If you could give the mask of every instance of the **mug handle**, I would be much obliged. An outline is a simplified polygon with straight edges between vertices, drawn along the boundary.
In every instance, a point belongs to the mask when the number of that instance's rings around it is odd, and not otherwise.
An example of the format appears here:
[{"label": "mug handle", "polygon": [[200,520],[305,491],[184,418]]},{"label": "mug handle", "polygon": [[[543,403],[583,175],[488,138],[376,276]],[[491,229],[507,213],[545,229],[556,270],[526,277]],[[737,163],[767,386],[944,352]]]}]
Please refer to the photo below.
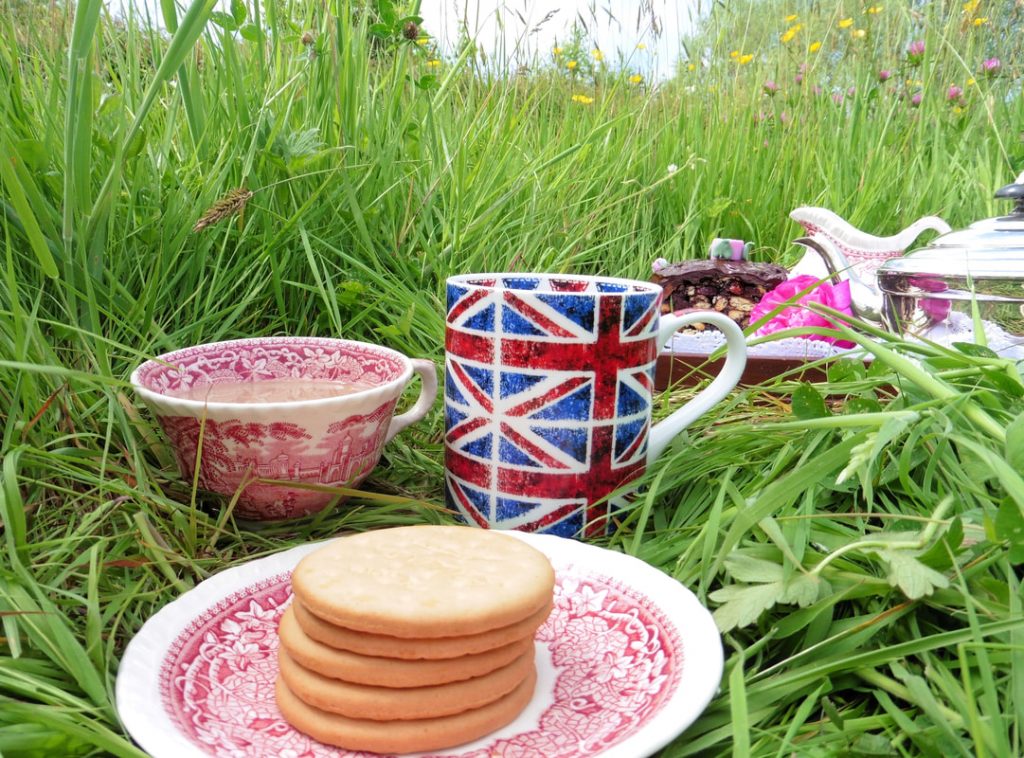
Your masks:
[{"label": "mug handle", "polygon": [[423,418],[433,405],[437,397],[438,383],[436,366],[431,360],[411,359],[411,363],[415,373],[421,377],[421,388],[419,396],[413,407],[404,413],[393,418],[386,434],[385,443],[387,443],[402,430]]},{"label": "mug handle", "polygon": [[702,311],[664,317],[657,336],[657,345],[659,354],[667,341],[679,328],[692,323],[708,323],[718,327],[724,333],[727,344],[727,355],[725,365],[712,383],[689,402],[652,427],[648,443],[647,464],[651,463],[661,455],[674,437],[725,397],[739,382],[747,361],[746,341],[742,331],[732,319],[721,313],[710,311]]}]

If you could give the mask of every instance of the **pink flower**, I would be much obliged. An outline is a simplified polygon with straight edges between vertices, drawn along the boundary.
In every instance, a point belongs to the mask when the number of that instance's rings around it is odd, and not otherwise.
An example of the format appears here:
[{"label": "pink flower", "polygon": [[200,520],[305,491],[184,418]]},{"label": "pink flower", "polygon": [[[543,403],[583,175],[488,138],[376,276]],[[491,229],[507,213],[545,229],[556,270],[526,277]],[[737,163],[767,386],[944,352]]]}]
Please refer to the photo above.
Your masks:
[{"label": "pink flower", "polygon": [[779,89],[779,85],[773,80],[767,80],[763,85],[763,90],[766,95],[772,96],[776,94]]},{"label": "pink flower", "polygon": [[798,84],[802,84],[804,79],[804,75],[802,73],[798,73],[795,77],[795,82]]},{"label": "pink flower", "polygon": [[923,99],[923,96],[921,92],[915,92],[911,98],[911,105],[914,107],[919,107]]},{"label": "pink flower", "polygon": [[[850,284],[847,280],[835,285],[825,282],[816,285],[818,278],[810,275],[802,275],[787,280],[768,293],[753,309],[750,316],[751,323],[758,321],[772,311],[795,298],[802,292],[809,289],[795,304],[787,306],[757,329],[756,336],[763,336],[787,329],[802,328],[834,328],[833,322],[806,307],[809,303],[817,303],[852,316]],[[808,339],[828,342],[842,348],[853,347],[854,343],[826,335],[810,334],[804,336]]]},{"label": "pink flower", "polygon": [[954,102],[958,101],[961,97],[963,93],[963,89],[956,85],[952,85],[948,88],[947,95],[947,100]]},{"label": "pink flower", "polygon": [[982,72],[987,76],[994,77],[1001,71],[1001,63],[1000,59],[994,57],[984,60],[982,63]]},{"label": "pink flower", "polygon": [[920,64],[923,58],[925,50],[925,42],[922,40],[915,40],[910,43],[907,49],[907,58],[909,63],[916,66]]},{"label": "pink flower", "polygon": [[879,81],[883,83],[887,81],[891,78],[892,74],[891,70],[885,69],[879,71],[878,76]]}]

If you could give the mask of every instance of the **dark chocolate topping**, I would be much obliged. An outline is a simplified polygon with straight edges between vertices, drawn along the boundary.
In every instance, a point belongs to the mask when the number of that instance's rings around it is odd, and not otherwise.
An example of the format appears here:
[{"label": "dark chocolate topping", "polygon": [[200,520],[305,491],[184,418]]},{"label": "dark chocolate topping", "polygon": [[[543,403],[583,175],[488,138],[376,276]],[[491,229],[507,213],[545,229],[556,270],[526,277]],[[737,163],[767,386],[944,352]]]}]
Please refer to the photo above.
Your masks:
[{"label": "dark chocolate topping", "polygon": [[773,288],[788,278],[787,270],[779,265],[767,263],[755,263],[747,261],[731,261],[719,259],[698,259],[667,265],[659,269],[652,278],[656,283],[668,280],[675,282],[697,282],[704,279],[733,278],[762,285],[768,288]]}]

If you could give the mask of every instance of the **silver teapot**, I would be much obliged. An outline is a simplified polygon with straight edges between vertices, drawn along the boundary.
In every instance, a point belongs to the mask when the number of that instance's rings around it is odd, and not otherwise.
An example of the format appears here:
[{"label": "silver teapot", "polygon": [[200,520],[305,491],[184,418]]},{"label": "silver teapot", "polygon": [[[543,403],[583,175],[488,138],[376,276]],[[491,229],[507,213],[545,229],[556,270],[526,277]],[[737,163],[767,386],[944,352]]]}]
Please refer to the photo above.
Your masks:
[{"label": "silver teapot", "polygon": [[[1015,206],[1008,215],[976,222],[966,229],[954,231],[941,219],[927,216],[893,237],[875,237],[858,230],[826,209],[801,207],[790,215],[804,226],[807,235],[794,241],[812,251],[790,274],[807,273],[850,282],[853,314],[881,324],[888,330],[899,335],[930,338],[972,323],[975,305],[983,324],[1011,344],[1024,344],[1024,172],[1012,183],[996,191],[995,198],[1014,200]],[[943,233],[926,246],[906,255],[902,254],[925,229]]]}]

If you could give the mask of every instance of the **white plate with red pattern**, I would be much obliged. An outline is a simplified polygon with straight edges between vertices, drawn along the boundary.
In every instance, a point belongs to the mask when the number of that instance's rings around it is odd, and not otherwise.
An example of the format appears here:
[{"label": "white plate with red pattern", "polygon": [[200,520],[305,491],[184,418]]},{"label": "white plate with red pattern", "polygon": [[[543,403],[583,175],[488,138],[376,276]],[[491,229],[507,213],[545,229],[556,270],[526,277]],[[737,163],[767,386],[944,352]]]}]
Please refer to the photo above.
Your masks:
[{"label": "white plate with red pattern", "polygon": [[[472,743],[429,754],[438,758],[495,758],[505,756],[548,758],[636,758],[652,754],[672,740],[697,718],[717,691],[723,670],[722,641],[711,616],[692,593],[664,573],[630,556],[566,538],[510,532],[547,554],[557,572],[553,611],[536,636],[538,681],[532,702],[513,724]],[[275,704],[274,685],[277,674],[278,620],[291,600],[290,573],[300,559],[323,543],[305,545],[228,569],[208,579],[156,613],[131,641],[122,659],[116,682],[117,707],[122,721],[137,743],[153,756],[175,758],[190,756],[304,758],[370,756],[322,745],[285,723]]]}]

